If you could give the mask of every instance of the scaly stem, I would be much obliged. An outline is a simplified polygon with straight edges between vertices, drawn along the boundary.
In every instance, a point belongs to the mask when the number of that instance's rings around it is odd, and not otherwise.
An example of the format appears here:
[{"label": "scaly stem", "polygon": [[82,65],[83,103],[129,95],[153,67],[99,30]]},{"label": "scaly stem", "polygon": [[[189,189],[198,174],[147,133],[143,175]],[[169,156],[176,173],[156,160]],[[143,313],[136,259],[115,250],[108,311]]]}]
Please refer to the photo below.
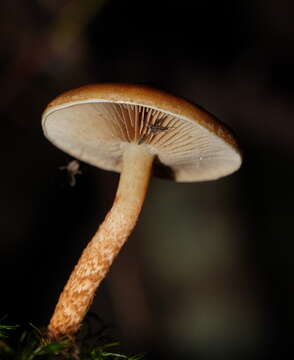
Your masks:
[{"label": "scaly stem", "polygon": [[48,327],[49,333],[52,337],[56,337],[67,334],[74,334],[79,328],[92,302],[96,290],[108,271],[114,259],[127,239],[135,225],[144,201],[149,181],[154,156],[147,151],[144,146],[133,144],[129,144],[126,148],[123,155],[123,165],[118,187],[113,206],[106,216],[104,221],[83,252],[79,261],[75,267],[60,297]]}]

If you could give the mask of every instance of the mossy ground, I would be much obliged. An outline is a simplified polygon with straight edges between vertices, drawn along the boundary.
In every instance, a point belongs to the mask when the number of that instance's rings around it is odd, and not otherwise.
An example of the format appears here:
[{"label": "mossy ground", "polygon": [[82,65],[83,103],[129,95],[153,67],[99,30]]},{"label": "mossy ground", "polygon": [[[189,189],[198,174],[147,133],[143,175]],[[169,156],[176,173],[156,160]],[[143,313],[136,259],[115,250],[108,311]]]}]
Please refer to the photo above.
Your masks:
[{"label": "mossy ground", "polygon": [[93,341],[93,334],[86,334],[81,331],[75,338],[65,336],[57,340],[49,339],[45,331],[43,331],[31,324],[27,326],[15,326],[0,324],[0,359],[3,360],[138,360],[144,357],[141,355],[128,356],[122,354],[117,350],[119,345],[117,342],[110,342],[100,333],[97,338]]}]

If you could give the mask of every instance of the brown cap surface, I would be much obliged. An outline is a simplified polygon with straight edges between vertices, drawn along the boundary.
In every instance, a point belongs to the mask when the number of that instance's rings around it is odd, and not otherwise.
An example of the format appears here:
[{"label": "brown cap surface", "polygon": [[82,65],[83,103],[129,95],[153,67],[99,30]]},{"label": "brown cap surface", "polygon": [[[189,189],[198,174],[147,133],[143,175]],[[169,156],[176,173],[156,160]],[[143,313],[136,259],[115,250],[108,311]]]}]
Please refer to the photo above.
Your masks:
[{"label": "brown cap surface", "polygon": [[190,102],[162,91],[141,85],[119,84],[93,84],[65,92],[56,98],[48,105],[43,114],[42,121],[43,130],[47,138],[59,148],[76,158],[98,167],[109,170],[120,171],[121,167],[121,159],[124,148],[130,143],[136,143],[140,146],[146,146],[157,158],[154,167],[169,169],[168,174],[177,181],[199,181],[216,179],[236,171],[241,165],[241,157],[239,148],[234,138],[228,129],[211,115]]}]

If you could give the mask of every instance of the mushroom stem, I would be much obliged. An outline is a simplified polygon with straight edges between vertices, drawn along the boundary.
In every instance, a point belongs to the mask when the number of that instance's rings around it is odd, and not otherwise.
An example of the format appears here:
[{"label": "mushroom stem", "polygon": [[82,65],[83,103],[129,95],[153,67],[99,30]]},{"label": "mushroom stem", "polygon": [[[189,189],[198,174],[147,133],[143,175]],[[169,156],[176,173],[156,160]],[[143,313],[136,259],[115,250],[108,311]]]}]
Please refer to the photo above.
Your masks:
[{"label": "mushroom stem", "polygon": [[113,206],[106,216],[104,221],[83,252],[78,263],[75,267],[63,291],[60,296],[54,312],[49,324],[48,328],[50,336],[55,338],[65,334],[68,335],[74,334],[79,328],[91,304],[98,286],[104,278],[116,256],[127,239],[135,225],[144,201],[149,181],[154,155],[150,154],[144,145],[128,144],[125,149],[123,156],[122,169],[118,187]]}]

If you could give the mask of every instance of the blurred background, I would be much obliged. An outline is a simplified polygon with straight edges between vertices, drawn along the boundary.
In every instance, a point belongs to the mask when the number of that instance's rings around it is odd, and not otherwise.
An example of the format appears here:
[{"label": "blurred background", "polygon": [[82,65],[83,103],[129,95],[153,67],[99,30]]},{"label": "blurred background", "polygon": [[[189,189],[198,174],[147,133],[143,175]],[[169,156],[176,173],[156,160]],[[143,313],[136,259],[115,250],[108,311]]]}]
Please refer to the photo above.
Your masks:
[{"label": "blurred background", "polygon": [[128,353],[147,352],[146,359],[188,360],[193,359],[275,359],[294,354],[292,336],[294,316],[293,259],[294,106],[293,102],[294,88],[294,3],[290,0],[189,1],[39,0],[14,1],[2,0],[0,4],[0,55],[1,63],[0,92],[1,134],[0,241],[1,305],[0,316],[8,314],[7,323],[31,323],[40,326],[47,325],[61,290],[84,247],[110,207],[116,190],[118,175],[81,164],[82,175],[77,176],[77,186],[70,186],[65,171],[59,170],[72,159],[44,139],[40,124],[41,112],[52,98],[66,90],[93,82],[124,82],[147,83],[184,97],[199,104],[229,125],[236,133],[244,151],[244,163],[239,172],[218,181],[202,183],[175,183],[154,178],[138,225],[99,290],[91,308],[112,330],[114,336]]}]

